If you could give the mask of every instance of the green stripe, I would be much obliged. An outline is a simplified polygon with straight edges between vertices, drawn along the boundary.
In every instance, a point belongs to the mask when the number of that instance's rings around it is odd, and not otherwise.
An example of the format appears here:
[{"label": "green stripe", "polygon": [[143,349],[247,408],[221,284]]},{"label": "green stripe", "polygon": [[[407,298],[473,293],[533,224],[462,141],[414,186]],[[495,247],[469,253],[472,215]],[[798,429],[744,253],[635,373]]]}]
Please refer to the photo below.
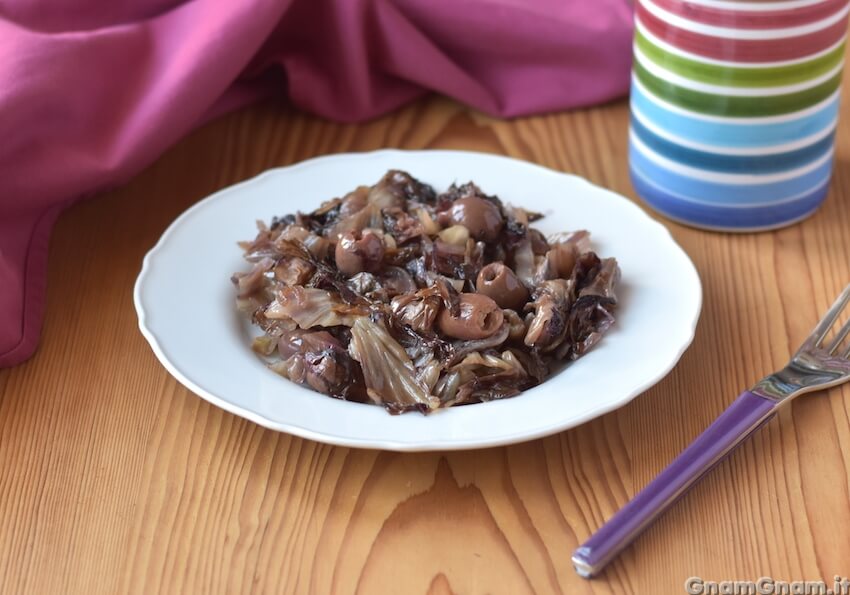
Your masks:
[{"label": "green stripe", "polygon": [[695,81],[731,87],[760,87],[781,86],[801,83],[826,73],[838,66],[844,55],[845,41],[828,53],[808,61],[784,66],[766,67],[730,67],[693,60],[671,53],[650,42],[641,32],[635,30],[635,44],[649,60],[665,69]]},{"label": "green stripe", "polygon": [[719,116],[740,117],[761,117],[779,115],[802,110],[827,98],[839,87],[841,79],[840,72],[825,82],[805,90],[788,94],[764,96],[740,96],[713,94],[693,90],[670,83],[648,72],[639,62],[635,61],[633,67],[638,80],[654,95],[675,105],[694,112]]}]

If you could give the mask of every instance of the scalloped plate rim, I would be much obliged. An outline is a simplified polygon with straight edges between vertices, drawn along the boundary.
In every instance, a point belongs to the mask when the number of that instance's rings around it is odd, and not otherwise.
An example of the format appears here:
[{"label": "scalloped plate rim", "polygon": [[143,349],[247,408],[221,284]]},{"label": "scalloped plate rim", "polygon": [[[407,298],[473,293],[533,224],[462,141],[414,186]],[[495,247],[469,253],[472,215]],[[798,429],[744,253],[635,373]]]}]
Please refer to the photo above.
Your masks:
[{"label": "scalloped plate rim", "polygon": [[[502,155],[469,151],[437,150],[410,151],[393,149],[356,153],[341,153],[319,156],[290,165],[269,169],[253,177],[219,190],[194,204],[175,219],[145,256],[132,293],[140,330],[157,358],[170,374],[189,390],[222,409],[267,428],[320,442],[355,448],[374,448],[398,451],[460,450],[500,446],[537,439],[572,428],[625,405],[667,376],[693,341],[702,306],[702,289],[698,274],[691,260],[675,241],[667,228],[651,218],[633,202],[609,190],[597,186],[578,176]],[[456,439],[433,442],[426,439],[400,440],[376,438],[365,438],[309,428],[283,420],[277,420],[245,408],[206,389],[187,376],[170,358],[158,335],[147,324],[144,293],[153,262],[167,246],[170,238],[195,214],[227,196],[247,190],[269,179],[298,170],[319,167],[330,161],[392,158],[399,155],[427,158],[483,158],[507,162],[535,170],[540,175],[559,176],[585,186],[592,191],[605,193],[621,200],[621,206],[649,229],[662,234],[684,266],[690,269],[695,291],[691,317],[683,329],[677,349],[671,353],[666,363],[643,381],[635,383],[616,401],[583,410],[563,420],[549,421],[532,428],[513,433],[501,433],[488,438]],[[487,180],[475,179],[486,192],[500,193],[488,187]],[[439,411],[426,418],[436,420],[453,410]],[[335,401],[345,406],[368,407],[374,406]],[[520,401],[526,395],[520,395],[509,400]],[[397,417],[386,414],[391,423]],[[462,409],[478,407],[483,405],[470,405]],[[581,365],[581,359],[572,365]]]}]

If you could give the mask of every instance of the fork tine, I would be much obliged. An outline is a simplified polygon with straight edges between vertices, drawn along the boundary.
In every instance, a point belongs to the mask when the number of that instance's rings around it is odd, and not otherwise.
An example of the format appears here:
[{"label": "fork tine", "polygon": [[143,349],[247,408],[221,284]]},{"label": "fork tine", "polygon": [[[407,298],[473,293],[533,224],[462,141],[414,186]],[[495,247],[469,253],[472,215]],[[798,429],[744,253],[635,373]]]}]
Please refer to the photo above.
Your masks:
[{"label": "fork tine", "polygon": [[844,340],[850,333],[850,320],[848,320],[841,328],[827,349],[829,354],[832,355],[838,350]]},{"label": "fork tine", "polygon": [[826,335],[850,299],[850,284],[842,292],[824,316],[819,322],[812,333],[810,339],[814,340],[814,347],[820,347]]}]

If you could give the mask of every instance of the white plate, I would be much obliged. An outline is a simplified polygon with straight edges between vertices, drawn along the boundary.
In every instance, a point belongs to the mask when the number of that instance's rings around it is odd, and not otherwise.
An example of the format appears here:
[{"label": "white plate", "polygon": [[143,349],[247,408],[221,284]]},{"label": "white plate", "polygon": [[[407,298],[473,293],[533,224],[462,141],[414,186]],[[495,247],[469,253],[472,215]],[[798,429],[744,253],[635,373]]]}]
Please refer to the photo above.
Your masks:
[{"label": "white plate", "polygon": [[[570,428],[621,406],[665,377],[691,342],[701,307],[701,285],[693,264],[662,225],[652,220],[629,200],[575,177],[509,158],[472,152],[387,150],[370,153],[331,155],[274,170],[216,193],[181,214],[146,257],[133,294],[140,327],[162,365],[186,387],[217,406],[269,428],[332,444],[406,451],[464,449],[501,445],[537,438]],[[378,406],[340,401],[298,386],[272,372],[249,347],[253,330],[235,308],[231,273],[246,268],[236,241],[252,239],[256,235],[255,221],[300,210],[309,212],[327,198],[341,195],[359,185],[375,183],[389,168],[403,169],[441,191],[454,182],[474,181],[485,191],[506,201],[547,215],[534,225],[545,233],[585,228],[591,231],[594,248],[601,256],[616,256],[623,272],[615,325],[592,351],[537,387],[511,399],[440,410],[426,416],[414,412],[394,417]]]}]

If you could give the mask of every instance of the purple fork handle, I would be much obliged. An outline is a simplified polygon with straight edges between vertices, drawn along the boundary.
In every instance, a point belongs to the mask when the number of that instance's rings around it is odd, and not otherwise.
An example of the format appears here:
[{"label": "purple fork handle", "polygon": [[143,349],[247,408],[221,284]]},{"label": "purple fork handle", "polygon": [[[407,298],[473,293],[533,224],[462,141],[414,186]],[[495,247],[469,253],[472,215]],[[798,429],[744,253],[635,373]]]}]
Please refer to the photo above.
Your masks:
[{"label": "purple fork handle", "polygon": [[592,577],[625,548],[646,528],[715,465],[729,454],[751,434],[774,415],[777,403],[752,393],[746,390],[693,442],[663,471],[574,552],[572,560],[578,574],[587,578]]}]

